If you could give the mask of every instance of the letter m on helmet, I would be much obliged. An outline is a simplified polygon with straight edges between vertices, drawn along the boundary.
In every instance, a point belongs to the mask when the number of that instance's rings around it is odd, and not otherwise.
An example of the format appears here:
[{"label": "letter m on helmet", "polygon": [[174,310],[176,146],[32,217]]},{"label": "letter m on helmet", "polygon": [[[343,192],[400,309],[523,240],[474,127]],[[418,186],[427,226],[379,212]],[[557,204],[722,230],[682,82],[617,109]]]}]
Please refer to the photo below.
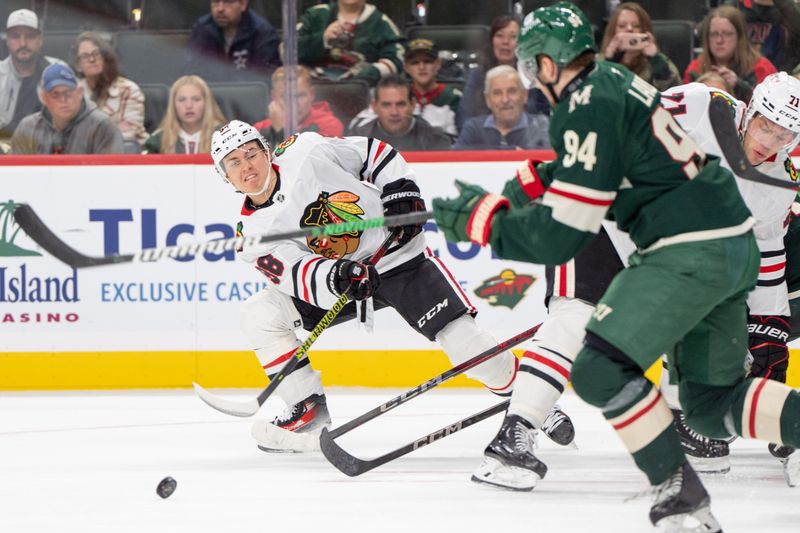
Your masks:
[{"label": "letter m on helmet", "polygon": [[517,52],[518,58],[528,72],[535,73],[537,67],[536,58],[540,55],[545,55],[551,58],[558,66],[563,67],[586,51],[594,51],[595,47],[592,27],[586,15],[574,5],[568,2],[560,2],[554,5],[540,8],[528,14],[523,21]]}]

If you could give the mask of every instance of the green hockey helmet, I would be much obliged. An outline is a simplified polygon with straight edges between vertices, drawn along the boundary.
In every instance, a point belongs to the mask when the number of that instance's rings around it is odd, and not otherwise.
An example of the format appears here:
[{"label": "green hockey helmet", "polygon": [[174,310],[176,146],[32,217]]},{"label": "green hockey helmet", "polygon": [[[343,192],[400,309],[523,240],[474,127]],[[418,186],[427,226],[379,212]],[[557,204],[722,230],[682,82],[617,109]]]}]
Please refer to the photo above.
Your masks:
[{"label": "green hockey helmet", "polygon": [[591,24],[585,14],[571,2],[560,2],[551,6],[543,7],[529,13],[523,21],[516,53],[518,60],[519,69],[531,82],[535,81],[538,68],[537,56],[546,55],[562,68],[586,51],[596,51]]}]

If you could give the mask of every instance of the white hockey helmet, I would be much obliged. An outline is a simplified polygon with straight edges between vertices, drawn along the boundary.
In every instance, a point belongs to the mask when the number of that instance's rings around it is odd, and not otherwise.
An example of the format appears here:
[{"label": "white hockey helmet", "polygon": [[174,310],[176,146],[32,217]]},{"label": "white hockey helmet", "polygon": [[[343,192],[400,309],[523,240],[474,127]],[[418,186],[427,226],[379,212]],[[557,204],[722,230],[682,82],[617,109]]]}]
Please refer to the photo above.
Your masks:
[{"label": "white hockey helmet", "polygon": [[800,81],[784,72],[778,72],[769,75],[759,84],[755,88],[751,99],[747,107],[741,132],[746,132],[750,122],[757,112],[777,125],[790,131],[795,134],[793,141],[783,147],[790,151],[800,139]]},{"label": "white hockey helmet", "polygon": [[242,121],[236,120],[232,120],[213,133],[211,144],[211,154],[215,169],[220,176],[226,181],[228,181],[222,160],[229,154],[242,145],[246,143],[254,140],[259,142],[269,154],[270,148],[269,144],[266,140],[254,127]]}]

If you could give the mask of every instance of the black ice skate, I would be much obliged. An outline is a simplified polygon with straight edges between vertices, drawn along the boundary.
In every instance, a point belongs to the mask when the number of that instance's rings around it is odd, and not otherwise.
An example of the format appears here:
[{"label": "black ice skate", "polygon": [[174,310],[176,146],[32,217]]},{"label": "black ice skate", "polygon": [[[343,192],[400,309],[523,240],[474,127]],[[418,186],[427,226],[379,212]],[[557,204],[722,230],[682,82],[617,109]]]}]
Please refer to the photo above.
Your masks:
[{"label": "black ice skate", "polygon": [[729,445],[726,441],[708,438],[698,433],[685,424],[682,410],[672,409],[676,429],[678,433],[682,447],[693,467],[697,472],[706,473],[726,473],[730,470]]},{"label": "black ice skate", "polygon": [[537,431],[533,425],[526,420],[516,415],[507,415],[500,430],[484,451],[484,460],[480,467],[472,473],[472,481],[478,482],[518,491],[529,491],[533,489],[538,481],[544,477],[547,471],[546,465],[535,457],[533,452],[536,447]]},{"label": "black ice skate", "polygon": [[[331,421],[327,406],[325,395],[314,394],[304,400],[286,408],[283,414],[279,415],[272,421],[272,425],[295,434],[310,434],[315,435],[320,433],[324,427],[330,427]],[[267,452],[289,452],[302,450],[267,447],[259,444],[258,448]]]},{"label": "black ice skate", "polygon": [[768,444],[769,451],[772,455],[780,460],[783,466],[783,472],[785,480],[790,487],[796,487],[800,482],[800,454],[794,447],[772,444]]},{"label": "black ice skate", "polygon": [[574,426],[569,416],[561,410],[559,406],[555,405],[548,414],[542,425],[542,431],[554,442],[562,446],[567,446],[573,443],[575,436],[575,431]]},{"label": "black ice skate", "polygon": [[649,516],[652,523],[666,533],[721,533],[721,527],[710,511],[710,498],[691,465],[686,461],[663,483],[654,487],[655,497]]}]

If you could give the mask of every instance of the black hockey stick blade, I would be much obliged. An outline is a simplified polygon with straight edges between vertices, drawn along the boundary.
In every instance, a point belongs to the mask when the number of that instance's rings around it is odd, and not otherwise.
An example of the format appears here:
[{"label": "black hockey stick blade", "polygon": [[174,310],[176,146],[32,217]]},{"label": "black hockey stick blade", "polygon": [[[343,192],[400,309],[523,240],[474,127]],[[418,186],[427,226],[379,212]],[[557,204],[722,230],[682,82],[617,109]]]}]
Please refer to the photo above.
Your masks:
[{"label": "black hockey stick blade", "polygon": [[132,261],[133,255],[122,255],[103,257],[93,257],[82,254],[65,243],[50,230],[47,226],[29,205],[22,203],[15,206],[14,219],[27,235],[47,252],[72,268],[82,268],[105,265],[128,262]]},{"label": "black hockey stick blade", "polygon": [[724,157],[727,161],[734,175],[742,179],[763,184],[796,191],[800,191],[800,186],[796,183],[775,178],[762,173],[753,167],[747,158],[741,144],[731,107],[722,97],[712,97],[709,106],[709,118],[716,138]]},{"label": "black hockey stick blade", "polygon": [[415,440],[408,444],[376,458],[367,460],[358,458],[346,451],[337,444],[326,427],[320,435],[320,445],[325,458],[339,470],[348,476],[355,477],[403,456],[420,448],[442,439],[507,409],[510,400],[506,400],[502,402]]},{"label": "black hockey stick blade", "polygon": [[73,249],[53,233],[28,204],[18,204],[14,213],[15,219],[29,237],[50,254],[73,268],[84,268],[136,262],[153,262],[168,258],[186,257],[209,251],[217,253],[237,249],[246,244],[251,245],[305,237],[337,234],[382,227],[391,227],[422,223],[434,217],[432,212],[417,212],[387,217],[377,217],[370,219],[311,227],[283,233],[264,235],[259,234],[200,242],[140,250],[132,254],[104,256],[88,256]]}]

